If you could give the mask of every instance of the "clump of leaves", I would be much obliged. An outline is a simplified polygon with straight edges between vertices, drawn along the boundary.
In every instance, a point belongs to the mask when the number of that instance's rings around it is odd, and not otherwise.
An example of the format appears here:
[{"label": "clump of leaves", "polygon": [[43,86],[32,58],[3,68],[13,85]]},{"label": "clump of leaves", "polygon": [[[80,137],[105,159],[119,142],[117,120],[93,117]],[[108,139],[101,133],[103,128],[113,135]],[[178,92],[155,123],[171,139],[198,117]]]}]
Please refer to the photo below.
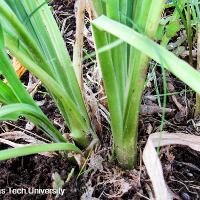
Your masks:
[{"label": "clump of leaves", "polygon": [[[30,121],[43,130],[52,141],[58,143],[65,143],[66,147],[62,144],[63,150],[69,149],[80,152],[80,150],[73,144],[68,143],[66,140],[45,115],[34,101],[18,78],[14,70],[6,51],[9,50],[10,54],[16,58],[27,69],[40,79],[54,100],[71,132],[71,136],[81,147],[87,147],[90,142],[90,138],[97,138],[91,127],[90,122],[84,101],[76,77],[71,60],[65,46],[63,39],[56,23],[49,7],[45,0],[35,0],[31,1],[27,0],[18,1],[12,0],[2,0],[0,3],[0,21],[1,25],[0,34],[0,72],[8,83],[6,84],[0,79],[0,100],[4,105],[0,110],[0,120],[17,120],[20,116],[24,116]],[[35,146],[32,151],[37,153]],[[24,155],[23,149],[19,155]],[[44,146],[43,151],[47,151]]]},{"label": "clump of leaves", "polygon": [[[0,39],[0,71],[8,83],[7,85],[0,80],[0,99],[5,105],[0,110],[0,120],[15,120],[22,115],[42,129],[56,144],[46,144],[43,149],[40,145],[1,151],[0,159],[4,159],[22,155],[26,155],[43,151],[62,150],[72,150],[76,152],[81,152],[74,144],[70,144],[53,125],[36,104],[26,90],[16,75],[9,58],[6,53],[7,48],[10,51],[11,55],[15,56],[20,63],[41,80],[54,100],[71,132],[71,136],[75,142],[84,148],[88,147],[91,136],[95,141],[97,137],[91,126],[86,107],[78,83],[71,60],[67,51],[59,30],[48,6],[44,0],[24,0],[20,1],[10,0],[2,0],[0,3],[0,20],[1,24]],[[92,26],[98,58],[101,67],[105,89],[107,95],[111,121],[112,134],[115,153],[120,165],[125,168],[132,168],[136,162],[137,152],[138,123],[141,99],[150,58],[159,63],[162,68],[164,80],[165,69],[170,71],[197,92],[200,93],[199,85],[200,81],[200,74],[189,65],[175,56],[175,55],[153,41],[156,35],[166,0],[111,0],[107,1],[103,0],[93,0],[94,7],[96,8],[96,14],[100,16],[92,22]],[[167,26],[166,33],[167,40],[174,35],[180,27],[174,27],[179,23],[175,20]]]},{"label": "clump of leaves", "polygon": [[[166,31],[160,46],[151,40],[156,37],[156,33],[160,31],[158,28],[161,18],[161,14],[164,10],[165,0],[142,0],[137,0],[133,1],[127,0],[122,1],[116,0],[105,1],[101,0],[99,1],[93,0],[94,5],[99,16],[93,23],[93,31],[98,57],[103,75],[103,79],[108,100],[108,104],[111,115],[111,125],[115,152],[120,165],[126,168],[132,168],[137,158],[137,148],[138,122],[141,99],[144,87],[149,59],[153,59],[160,64],[163,76],[163,80],[165,80],[165,71],[166,69],[179,78],[197,92],[200,92],[199,86],[200,74],[189,65],[164,48],[169,41],[177,32],[180,28],[179,13],[177,10],[173,14],[171,22],[165,28]],[[101,50],[104,46],[109,45],[119,39],[125,42],[107,51],[101,52]],[[185,2],[180,0],[182,9],[184,8]],[[163,105],[167,104],[165,96]],[[164,113],[161,120],[164,121]],[[164,90],[166,94],[166,86]],[[132,22],[130,25],[130,18]],[[162,122],[161,127],[164,126]]]}]

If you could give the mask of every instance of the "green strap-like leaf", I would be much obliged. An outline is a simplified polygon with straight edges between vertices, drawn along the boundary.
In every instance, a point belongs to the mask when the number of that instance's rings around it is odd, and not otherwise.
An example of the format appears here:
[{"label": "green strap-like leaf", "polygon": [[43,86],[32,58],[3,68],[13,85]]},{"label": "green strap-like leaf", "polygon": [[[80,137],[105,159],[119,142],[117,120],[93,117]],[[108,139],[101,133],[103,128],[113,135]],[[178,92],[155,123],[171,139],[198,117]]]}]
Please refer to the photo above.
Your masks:
[{"label": "green strap-like leaf", "polygon": [[0,101],[5,104],[16,103],[18,103],[19,102],[17,98],[12,91],[9,86],[2,81],[0,79]]},{"label": "green strap-like leaf", "polygon": [[[62,37],[54,18],[45,0],[37,0],[39,1],[31,0],[33,1],[27,0],[20,1],[10,0],[6,0],[17,16],[21,21],[21,22],[31,34],[37,43],[43,53],[44,56],[53,70],[54,72],[54,77],[57,82],[62,86],[76,104],[83,114],[87,117],[85,108],[80,89],[78,85],[70,57],[66,49],[65,44]],[[40,63],[36,63],[40,66]]]},{"label": "green strap-like leaf", "polygon": [[62,151],[73,151],[77,153],[81,153],[81,150],[73,144],[69,143],[55,143],[51,144],[43,144],[29,145],[22,147],[13,148],[5,150],[0,151],[0,160],[4,160],[18,157],[23,156],[39,153],[47,152]]},{"label": "green strap-like leaf", "polygon": [[[72,133],[72,137],[77,140],[83,140],[80,138],[85,138],[84,141],[78,143],[86,143],[88,133],[93,133],[88,115],[81,93],[69,55],[66,49],[64,41],[49,7],[44,0],[25,0],[21,1],[5,0],[0,3],[0,18],[4,25],[4,29],[6,46],[10,51],[12,55],[16,57],[24,67],[28,69],[42,81],[55,101]],[[50,81],[46,78],[46,74],[50,77]],[[49,86],[49,82],[53,82],[54,84]],[[55,93],[55,88],[60,91]],[[26,62],[28,58],[29,62]]]},{"label": "green strap-like leaf", "polygon": [[[100,64],[103,72],[105,67],[108,66],[107,73],[108,74],[102,73],[105,84],[106,93],[108,98],[109,108],[111,114],[112,132],[114,140],[115,150],[119,163],[124,167],[132,167],[135,160],[136,154],[138,127],[139,108],[141,101],[141,97],[144,86],[144,81],[146,77],[146,73],[148,62],[148,57],[153,59],[159,63],[179,78],[197,92],[200,93],[200,73],[198,72],[184,61],[175,56],[175,55],[153,41],[143,34],[137,32],[133,29],[109,18],[105,16],[102,16],[92,21],[95,32],[95,41],[98,48],[100,39],[103,40],[102,35],[106,33],[111,34],[120,39],[121,39],[130,45],[135,48],[134,53],[134,59],[131,68],[130,66],[131,75],[129,72],[127,81],[130,85],[127,85],[125,95],[129,93],[130,94],[126,105],[125,115],[123,119],[119,115],[117,98],[118,94],[114,89],[114,85],[115,79],[109,79],[113,81],[112,83],[106,78],[112,69],[107,63],[107,65],[100,60]],[[156,24],[157,25],[160,12],[155,13],[155,10],[153,14],[158,16]],[[116,100],[113,100],[109,93],[116,96]],[[121,123],[123,127],[123,130],[119,129]],[[163,1],[159,1],[159,3],[163,3]],[[148,26],[152,26],[151,22]],[[98,56],[101,58],[103,54]],[[102,40],[101,44],[103,44]]]},{"label": "green strap-like leaf", "polygon": [[31,120],[37,126],[44,131],[47,135],[48,136],[55,141],[58,142],[63,141],[61,142],[66,142],[66,141],[61,134],[53,125],[43,113],[38,112],[38,110],[33,106],[26,104],[20,103],[16,103],[18,104],[13,104],[4,106],[1,108],[0,109],[0,121],[12,120],[15,121],[21,116],[24,116]]},{"label": "green strap-like leaf", "polygon": [[2,24],[0,24],[0,49],[1,51],[4,47],[4,40],[3,31]]},{"label": "green strap-like leaf", "polygon": [[112,34],[128,43],[137,49],[156,61],[163,64],[165,68],[171,72],[195,91],[200,94],[200,89],[199,85],[200,81],[200,73],[197,71],[187,63],[176,56],[163,47],[154,42],[147,37],[124,25],[110,19],[104,16],[101,17],[93,21],[93,24],[99,28],[103,30]]}]

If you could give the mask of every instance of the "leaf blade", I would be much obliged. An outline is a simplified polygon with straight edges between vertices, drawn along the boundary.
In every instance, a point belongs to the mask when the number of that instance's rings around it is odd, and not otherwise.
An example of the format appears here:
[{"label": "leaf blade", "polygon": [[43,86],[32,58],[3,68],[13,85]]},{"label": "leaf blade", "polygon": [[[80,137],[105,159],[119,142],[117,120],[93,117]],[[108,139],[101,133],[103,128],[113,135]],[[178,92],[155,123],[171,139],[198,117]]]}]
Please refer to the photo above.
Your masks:
[{"label": "leaf blade", "polygon": [[43,144],[29,145],[22,147],[13,148],[5,150],[1,150],[0,153],[0,161],[5,160],[22,156],[30,155],[38,153],[48,152],[61,151],[73,151],[77,153],[81,153],[80,149],[74,145],[70,143],[54,143],[52,144]]}]

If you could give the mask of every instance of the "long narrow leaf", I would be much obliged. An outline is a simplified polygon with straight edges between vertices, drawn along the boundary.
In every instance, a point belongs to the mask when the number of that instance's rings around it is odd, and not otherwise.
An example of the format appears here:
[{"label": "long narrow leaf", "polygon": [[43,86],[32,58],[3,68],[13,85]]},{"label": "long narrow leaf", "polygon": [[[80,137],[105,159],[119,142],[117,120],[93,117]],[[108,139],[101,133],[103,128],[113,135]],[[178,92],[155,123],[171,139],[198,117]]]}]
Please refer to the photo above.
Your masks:
[{"label": "long narrow leaf", "polygon": [[[107,64],[102,62],[101,56],[103,60],[103,53],[98,55],[100,59],[100,63],[103,74],[104,83],[109,104],[109,108],[111,115],[111,120],[112,132],[114,140],[115,150],[119,163],[124,167],[132,167],[136,156],[137,139],[138,125],[139,107],[144,86],[148,64],[148,57],[153,59],[159,63],[178,77],[196,91],[200,92],[199,84],[200,80],[200,73],[196,71],[189,65],[161,46],[160,46],[143,34],[139,33],[134,30],[107,17],[102,16],[93,21],[93,25],[95,41],[98,48],[102,47],[104,41],[99,42],[105,32],[113,35],[123,40],[135,48],[134,53],[132,58],[134,58],[133,62],[130,66],[127,83],[126,92],[124,95],[128,94],[126,109],[122,120],[119,115],[120,112],[116,109],[119,104],[117,100],[113,101],[112,97],[109,96],[111,92],[116,98],[119,94],[114,89],[114,85],[115,79],[112,79],[112,83],[106,78],[108,73],[112,68]],[[160,10],[162,10],[162,4],[165,1],[159,1],[160,5],[159,9],[147,18],[151,21],[151,17],[157,16],[154,29],[154,33],[159,22],[159,19]],[[145,25],[144,33],[150,29],[149,36],[153,36],[153,32],[149,25]],[[105,66],[108,72],[104,74]],[[118,118],[121,123],[117,122],[115,118]],[[120,124],[122,124],[122,129],[120,129]],[[113,117],[113,112],[116,115]],[[108,60],[104,59],[106,63]],[[110,88],[108,91],[108,84]],[[156,20],[152,18],[153,21]]]},{"label": "long narrow leaf", "polygon": [[4,0],[0,1],[0,18],[3,29],[4,29],[8,32],[11,32],[16,35],[17,34],[19,41],[21,40],[26,44],[33,56],[33,59],[42,64],[43,65],[41,65],[44,70],[52,76],[53,76],[53,74],[52,70],[48,64],[48,62],[44,58],[41,52],[33,38],[30,35],[23,25],[21,24],[19,20]]},{"label": "long narrow leaf", "polygon": [[[1,90],[2,88],[1,99],[2,101],[7,104],[12,103],[16,103],[18,102],[25,103],[32,107],[35,113],[35,116],[29,115],[28,114],[28,119],[32,122],[37,125],[50,137],[54,140],[59,142],[65,142],[65,140],[62,136],[60,132],[55,128],[37,105],[32,98],[28,93],[23,85],[18,78],[9,58],[4,49],[4,39],[3,34],[1,34],[0,43],[1,43],[0,56],[1,57],[0,62],[0,71],[4,76],[8,82],[10,89],[1,83]],[[44,120],[38,121],[38,117]],[[2,29],[1,28],[0,33],[2,33]],[[45,124],[40,124],[40,123],[44,123]],[[0,115],[2,114],[1,112]]]},{"label": "long narrow leaf", "polygon": [[27,104],[19,103],[16,104],[12,103],[14,104],[3,106],[0,110],[0,121],[12,120],[15,121],[21,116],[23,116],[28,117],[28,118],[33,120],[34,124],[44,131],[47,135],[48,136],[52,139],[57,142],[61,141],[62,142],[66,142],[66,141],[57,129],[50,123],[48,119],[43,113],[39,113],[35,108],[36,107]]},{"label": "long narrow leaf", "polygon": [[181,80],[189,86],[195,91],[200,94],[200,89],[199,85],[200,79],[200,73],[197,71],[184,61],[180,59],[172,53],[167,50],[163,47],[154,42],[147,37],[139,33],[134,30],[127,27],[104,16],[103,16],[95,20],[94,20],[93,24],[99,28],[116,36],[133,46],[137,49],[145,54],[159,63],[163,63],[164,67],[175,75]]},{"label": "long narrow leaf", "polygon": [[47,152],[62,151],[73,151],[77,153],[81,153],[80,149],[75,146],[74,144],[68,143],[56,143],[52,144],[43,144],[29,145],[27,146],[14,148],[0,151],[0,160],[4,160],[18,157],[23,156],[39,153]]},{"label": "long narrow leaf", "polygon": [[1,90],[0,95],[0,101],[4,103],[5,104],[15,103],[19,102],[17,98],[12,91],[9,86],[2,81],[0,79],[0,92]]},{"label": "long narrow leaf", "polygon": [[[47,87],[48,91],[52,96],[55,101],[72,133],[72,137],[76,138],[77,142],[81,138],[85,138],[84,141],[78,143],[86,143],[87,139],[86,135],[90,133],[94,134],[91,128],[88,115],[74,71],[72,64],[60,32],[48,6],[44,0],[33,1],[25,0],[21,1],[5,0],[11,9],[5,11],[3,5],[0,4],[0,10],[2,9],[1,17],[5,26],[4,30],[6,41],[6,46],[15,57],[28,69],[39,78],[40,78]],[[38,75],[39,68],[42,69],[42,72],[46,72],[49,77],[58,87],[63,95],[68,97],[63,101],[59,94],[54,92],[56,87],[54,87],[53,91],[51,86],[44,82],[47,78],[44,81],[43,74]],[[26,38],[29,38],[34,46],[33,51],[29,51],[30,45]],[[11,18],[5,19],[8,14],[12,15],[16,14],[13,21]],[[38,55],[43,58],[43,62],[39,62],[39,59],[35,59],[33,58]],[[30,70],[30,63],[37,67],[37,70]],[[29,62],[23,62],[24,58],[28,58]],[[48,70],[50,67],[53,74]],[[18,26],[14,27],[15,23]],[[47,62],[44,62],[44,57]]]},{"label": "long narrow leaf", "polygon": [[51,77],[42,69],[30,59],[25,55],[21,52],[16,50],[14,45],[11,49],[12,51],[10,52],[14,52],[17,58],[20,62],[21,63],[41,80],[49,91],[50,91],[62,102],[63,106],[67,113],[69,117],[70,123],[72,129],[71,131],[72,137],[84,146],[88,145],[87,139],[87,135],[93,131],[89,127],[89,125],[85,119],[81,114],[78,109],[76,105],[72,100],[68,94],[69,93],[65,93],[64,89]]},{"label": "long narrow leaf", "polygon": [[[15,11],[17,15],[21,20],[24,25],[29,24],[29,26],[27,26],[27,30],[31,32],[31,35],[35,38],[38,45],[49,63],[54,71],[54,76],[57,82],[59,82],[70,96],[82,112],[86,117],[86,112],[80,89],[76,78],[70,57],[66,49],[63,39],[53,16],[45,0],[34,1],[26,0],[20,1],[6,0],[9,4]],[[21,10],[25,12],[26,18],[22,18],[21,14]],[[18,7],[15,9],[13,8]]]}]

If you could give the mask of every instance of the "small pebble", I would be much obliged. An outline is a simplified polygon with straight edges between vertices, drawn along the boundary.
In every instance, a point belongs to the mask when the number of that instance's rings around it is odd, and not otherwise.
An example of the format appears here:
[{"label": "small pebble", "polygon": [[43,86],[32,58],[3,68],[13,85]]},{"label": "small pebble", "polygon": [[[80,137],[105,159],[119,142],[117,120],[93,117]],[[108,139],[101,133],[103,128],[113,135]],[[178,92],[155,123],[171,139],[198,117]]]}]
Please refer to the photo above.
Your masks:
[{"label": "small pebble", "polygon": [[183,192],[182,191],[181,196],[183,199],[184,200],[191,200],[191,198],[189,194],[185,192]]},{"label": "small pebble", "polygon": [[193,174],[191,173],[187,173],[187,176],[192,177],[193,177]]},{"label": "small pebble", "polygon": [[176,164],[180,167],[184,166],[180,163],[181,164]]},{"label": "small pebble", "polygon": [[67,174],[66,170],[63,169],[60,174],[60,175],[64,180],[66,178]]}]

